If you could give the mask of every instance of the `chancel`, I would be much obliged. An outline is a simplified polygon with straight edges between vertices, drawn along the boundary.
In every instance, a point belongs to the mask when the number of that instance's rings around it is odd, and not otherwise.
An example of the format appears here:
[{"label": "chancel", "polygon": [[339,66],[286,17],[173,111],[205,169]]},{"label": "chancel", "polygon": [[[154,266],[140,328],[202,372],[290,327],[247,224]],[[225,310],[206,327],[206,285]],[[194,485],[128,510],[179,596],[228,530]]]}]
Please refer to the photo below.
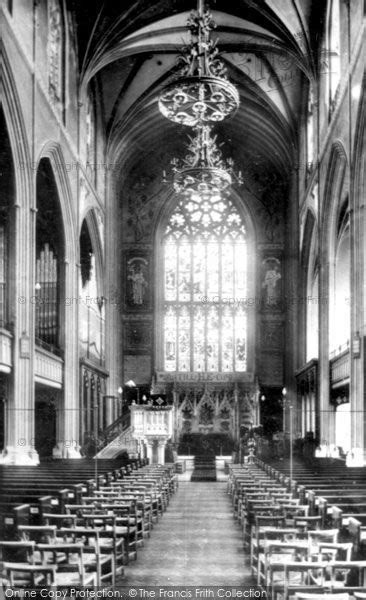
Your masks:
[{"label": "chancel", "polygon": [[337,597],[341,600],[366,597],[366,406],[365,316],[366,312],[365,157],[365,2],[361,0],[170,0],[126,0],[112,3],[99,0],[0,0],[0,534],[0,576],[5,586],[20,588],[99,588],[121,586],[259,586],[277,598]]}]

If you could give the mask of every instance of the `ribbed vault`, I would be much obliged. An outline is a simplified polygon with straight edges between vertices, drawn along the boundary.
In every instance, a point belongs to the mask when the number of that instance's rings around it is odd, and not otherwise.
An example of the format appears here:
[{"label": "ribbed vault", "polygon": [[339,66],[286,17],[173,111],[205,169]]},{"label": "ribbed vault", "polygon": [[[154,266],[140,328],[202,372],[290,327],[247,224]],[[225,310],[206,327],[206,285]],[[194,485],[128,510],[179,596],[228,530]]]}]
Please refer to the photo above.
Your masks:
[{"label": "ribbed vault", "polygon": [[[266,181],[272,177],[286,182],[292,168],[297,162],[299,114],[307,87],[315,72],[313,60],[317,40],[311,32],[313,23],[317,21],[318,26],[324,14],[324,1],[315,3],[310,0],[256,0],[212,0],[210,7],[217,27],[212,37],[217,37],[221,56],[227,66],[230,80],[239,88],[241,102],[238,112],[215,129],[224,154],[231,156],[247,178],[255,180],[260,187],[261,175]],[[179,53],[188,41],[186,23],[190,11],[195,8],[195,0],[126,0],[122,3],[94,1],[87,8],[78,2],[74,9],[79,27],[79,59],[84,92],[94,77],[98,82],[98,90],[101,91],[108,161],[120,167],[121,186],[142,161],[145,169],[157,175],[169,166],[170,157],[182,155],[188,132],[184,127],[173,126],[159,114],[157,100],[161,88],[176,76]]]}]

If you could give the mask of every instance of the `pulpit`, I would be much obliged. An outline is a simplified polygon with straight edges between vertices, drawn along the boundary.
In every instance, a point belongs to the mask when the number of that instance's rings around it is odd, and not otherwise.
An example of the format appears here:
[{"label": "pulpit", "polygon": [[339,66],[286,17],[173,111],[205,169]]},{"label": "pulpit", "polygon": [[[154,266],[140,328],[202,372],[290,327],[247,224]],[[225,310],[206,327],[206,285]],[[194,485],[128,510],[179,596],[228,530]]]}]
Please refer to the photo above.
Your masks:
[{"label": "pulpit", "polygon": [[138,441],[140,455],[148,458],[151,464],[164,464],[165,460],[165,447],[168,440],[172,437],[173,431],[173,406],[165,406],[159,407],[150,403],[145,405],[131,404],[131,424],[132,436]]}]

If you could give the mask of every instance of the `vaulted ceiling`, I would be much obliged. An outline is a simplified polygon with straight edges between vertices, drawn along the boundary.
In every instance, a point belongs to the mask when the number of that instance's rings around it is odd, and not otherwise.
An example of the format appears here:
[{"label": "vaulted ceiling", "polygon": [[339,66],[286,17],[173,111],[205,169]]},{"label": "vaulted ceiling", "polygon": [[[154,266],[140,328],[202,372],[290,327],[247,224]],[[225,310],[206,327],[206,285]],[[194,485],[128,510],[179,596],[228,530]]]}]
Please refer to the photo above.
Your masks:
[{"label": "vaulted ceiling", "polygon": [[[217,38],[221,57],[226,63],[229,78],[237,87],[240,93],[240,107],[236,114],[215,128],[223,153],[233,157],[239,168],[258,182],[263,174],[273,173],[284,180],[297,159],[298,132],[301,108],[306,100],[307,82],[313,78],[316,72],[315,56],[322,32],[326,0],[212,0],[209,6],[217,26],[212,37]],[[99,91],[105,128],[107,147],[112,154],[114,162],[120,160],[125,173],[137,168],[141,162],[150,163],[153,170],[166,168],[170,157],[183,153],[188,128],[172,124],[159,113],[157,99],[162,87],[176,76],[179,53],[190,41],[186,25],[190,11],[196,8],[196,0],[131,0],[84,3],[74,1],[73,8],[78,26],[78,43],[81,78],[85,87],[93,81]]]}]

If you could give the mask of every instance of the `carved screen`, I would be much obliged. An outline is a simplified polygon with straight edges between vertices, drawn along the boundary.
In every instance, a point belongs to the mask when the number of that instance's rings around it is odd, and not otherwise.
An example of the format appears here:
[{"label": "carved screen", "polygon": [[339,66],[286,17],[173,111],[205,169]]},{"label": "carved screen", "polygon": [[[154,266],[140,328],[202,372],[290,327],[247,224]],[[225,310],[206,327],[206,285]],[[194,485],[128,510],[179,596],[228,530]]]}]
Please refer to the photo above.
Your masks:
[{"label": "carved screen", "polygon": [[62,18],[62,14],[59,0],[48,0],[48,71],[49,93],[51,101],[56,103],[60,102],[62,93],[62,74],[63,52],[63,39]]},{"label": "carved screen", "polygon": [[245,228],[241,217],[230,198],[197,198],[180,200],[167,225],[164,240],[164,370],[171,371],[206,372],[211,371],[229,372],[246,370],[246,326],[247,260]]}]

